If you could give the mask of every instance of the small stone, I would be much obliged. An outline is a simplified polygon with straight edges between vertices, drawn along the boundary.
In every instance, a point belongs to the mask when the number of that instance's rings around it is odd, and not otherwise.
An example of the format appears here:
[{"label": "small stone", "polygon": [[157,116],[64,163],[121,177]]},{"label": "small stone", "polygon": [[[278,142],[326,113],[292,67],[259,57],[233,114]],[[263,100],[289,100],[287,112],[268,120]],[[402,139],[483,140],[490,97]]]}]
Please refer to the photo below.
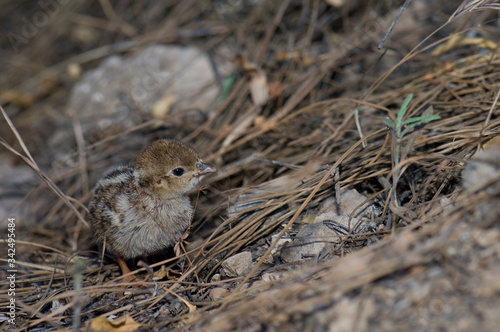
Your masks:
[{"label": "small stone", "polygon": [[217,282],[221,280],[221,276],[218,272],[217,274],[214,274],[211,279],[210,282],[212,283]]},{"label": "small stone", "polygon": [[319,210],[320,214],[328,212],[333,212],[338,215],[345,216],[350,216],[358,218],[365,217],[370,218],[379,214],[380,212],[378,208],[369,202],[365,196],[361,194],[355,189],[341,191],[340,197],[340,203],[337,203],[336,198],[332,197],[324,201],[321,206]]},{"label": "small stone", "polygon": [[267,272],[262,275],[262,281],[266,282],[270,282],[275,281],[282,279],[286,276],[288,271],[277,271],[273,272]]},{"label": "small stone", "polygon": [[289,243],[286,243],[282,248],[280,257],[285,262],[290,263],[313,259],[317,259],[321,251],[325,248],[333,248],[334,244],[339,243],[340,241],[339,233],[333,228],[327,225],[326,221],[319,223],[304,225],[293,240]]},{"label": "small stone", "polygon": [[[273,255],[280,251],[284,244],[291,241],[292,240],[288,237],[283,236],[278,240],[277,244],[270,253]],[[272,236],[271,241],[273,243],[275,242],[278,236],[278,234],[276,234]]]},{"label": "small stone", "polygon": [[474,156],[466,165],[462,175],[463,179],[463,187],[467,190],[472,192],[485,187],[487,192],[494,195],[500,193],[500,186],[497,181],[493,183],[493,179],[497,179],[500,174],[500,136],[497,136],[485,144],[484,150],[477,152]]},{"label": "small stone", "polygon": [[222,271],[225,276],[230,277],[242,276],[248,272],[252,266],[252,256],[250,252],[241,252],[226,259],[222,264]]},{"label": "small stone", "polygon": [[219,287],[218,287],[210,290],[209,294],[210,298],[214,301],[218,300],[222,298],[229,292],[227,288]]}]

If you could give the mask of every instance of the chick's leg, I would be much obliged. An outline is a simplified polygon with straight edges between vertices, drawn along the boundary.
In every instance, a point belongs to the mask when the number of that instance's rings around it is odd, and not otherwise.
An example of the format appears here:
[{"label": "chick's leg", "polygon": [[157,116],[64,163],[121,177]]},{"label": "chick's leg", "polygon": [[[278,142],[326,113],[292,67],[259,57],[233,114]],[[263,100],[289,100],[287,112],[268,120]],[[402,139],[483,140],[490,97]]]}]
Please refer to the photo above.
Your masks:
[{"label": "chick's leg", "polygon": [[125,261],[123,257],[117,257],[117,261],[119,265],[122,272],[123,277],[122,280],[125,283],[142,281],[138,278],[133,275],[128,275],[127,277],[127,274],[131,273],[131,272]]}]

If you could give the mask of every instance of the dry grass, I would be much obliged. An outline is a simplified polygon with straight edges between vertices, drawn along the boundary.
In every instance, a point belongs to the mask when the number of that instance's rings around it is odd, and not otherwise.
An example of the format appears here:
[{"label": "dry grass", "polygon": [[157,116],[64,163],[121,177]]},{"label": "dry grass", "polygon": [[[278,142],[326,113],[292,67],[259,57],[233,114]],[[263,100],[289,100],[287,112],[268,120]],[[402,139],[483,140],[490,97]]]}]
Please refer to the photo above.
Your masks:
[{"label": "dry grass", "polygon": [[[194,0],[135,5],[125,2],[112,8],[107,1],[94,2],[87,10],[78,1],[62,8],[67,16],[55,19],[15,57],[8,57],[11,68],[2,75],[0,99],[13,122],[9,128],[2,123],[1,145],[27,163],[44,181],[34,188],[21,204],[34,204],[39,208],[33,219],[16,228],[18,281],[16,286],[17,330],[48,329],[70,330],[100,315],[129,315],[143,325],[143,330],[182,328],[207,331],[344,329],[351,330],[451,329],[459,317],[466,317],[464,301],[473,294],[486,328],[498,320],[481,301],[498,302],[498,282],[493,281],[499,258],[488,254],[484,248],[499,249],[492,234],[500,234],[494,222],[496,210],[478,216],[474,209],[499,199],[482,191],[461,194],[461,173],[465,161],[500,132],[498,107],[500,60],[497,50],[488,48],[499,33],[492,20],[498,5],[491,1],[473,1],[444,16],[436,8],[426,8],[444,21],[442,26],[412,30],[419,45],[407,43],[406,32],[396,29],[386,43],[386,53],[373,51],[393,18],[385,9],[400,9],[390,2],[374,2],[354,11],[336,10],[319,1],[311,1],[309,8],[296,1],[260,3],[249,11],[217,2],[202,5]],[[65,68],[70,62],[88,68],[109,54],[127,52],[152,43],[192,44],[215,54],[223,47],[235,56],[239,51],[263,68],[270,82],[279,82],[283,92],[259,108],[249,98],[248,77],[235,72],[233,88],[205,122],[199,125],[168,116],[158,130],[158,120],[143,115],[144,123],[125,132],[78,140],[66,162],[55,168],[47,148],[44,142],[61,122],[59,111],[69,88]],[[79,215],[84,216],[92,184],[114,160],[131,160],[138,150],[125,147],[134,146],[137,132],[151,140],[158,137],[175,137],[206,153],[204,159],[216,163],[220,171],[207,182],[206,195],[199,193],[195,218],[185,256],[167,259],[149,266],[164,273],[160,281],[153,281],[146,267],[135,272],[148,280],[149,290],[132,290],[124,298],[116,298],[120,289],[118,267],[111,258],[100,262],[100,254],[89,243],[90,235]],[[379,227],[369,234],[345,235],[337,259],[308,263],[301,268],[278,265],[268,257],[278,240],[271,235],[292,236],[306,215],[314,214],[322,202],[343,188],[354,188],[377,202],[384,212],[373,221]],[[412,117],[429,112],[442,117],[419,127],[403,141],[406,156],[399,166],[398,207],[390,204],[393,163],[392,138],[383,120],[395,114],[408,94],[414,95],[408,114]],[[41,44],[57,45],[58,40],[71,40],[75,21],[79,27],[89,27],[101,38],[91,41],[85,51],[67,50],[60,54],[45,54],[35,63],[45,65],[36,75],[17,76],[19,68]],[[224,259],[247,249],[257,257],[253,270],[246,277],[212,280]],[[438,300],[458,310],[452,315],[418,311]],[[289,269],[283,280],[258,284],[263,271]],[[485,25],[474,42],[457,39],[479,23]],[[215,286],[232,290],[227,297],[213,302],[208,295]],[[8,282],[1,278],[2,307],[7,301]],[[489,259],[476,277],[472,261]],[[367,41],[364,22],[377,26]],[[412,282],[418,285],[429,285],[419,297]],[[442,199],[453,201],[451,210],[443,211]],[[473,248],[476,243],[481,249],[466,254],[456,248]],[[12,1],[7,4],[13,14],[22,9]],[[477,315],[469,312],[471,318],[464,326],[476,323]],[[428,51],[447,44],[440,55]],[[470,234],[471,240],[464,245],[460,234]],[[434,317],[433,323],[421,324],[422,317]],[[414,313],[415,323],[400,319]],[[394,307],[406,299],[412,305]],[[396,227],[385,227],[391,219]],[[301,19],[311,24],[296,25]],[[409,291],[400,294],[397,287]]]}]

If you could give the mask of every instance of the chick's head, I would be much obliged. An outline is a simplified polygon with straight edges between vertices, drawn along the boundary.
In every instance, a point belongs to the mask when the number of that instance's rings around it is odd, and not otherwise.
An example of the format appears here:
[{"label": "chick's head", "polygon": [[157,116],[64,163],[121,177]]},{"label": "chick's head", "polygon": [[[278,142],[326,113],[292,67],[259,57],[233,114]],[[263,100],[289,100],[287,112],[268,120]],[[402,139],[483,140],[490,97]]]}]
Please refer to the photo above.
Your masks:
[{"label": "chick's head", "polygon": [[194,188],[199,182],[204,175],[216,172],[215,167],[203,162],[194,149],[177,141],[171,140],[163,139],[154,142],[145,149],[139,156],[136,161],[136,170],[138,171],[140,180],[140,186],[145,192],[165,197],[180,195],[185,193]]}]

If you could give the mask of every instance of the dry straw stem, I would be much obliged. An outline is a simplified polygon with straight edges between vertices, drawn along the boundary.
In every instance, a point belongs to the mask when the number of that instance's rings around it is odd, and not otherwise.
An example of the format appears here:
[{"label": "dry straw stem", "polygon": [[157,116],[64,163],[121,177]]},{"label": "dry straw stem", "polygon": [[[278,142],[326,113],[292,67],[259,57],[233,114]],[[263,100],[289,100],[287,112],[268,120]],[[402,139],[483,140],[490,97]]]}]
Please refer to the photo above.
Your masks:
[{"label": "dry straw stem", "polygon": [[[424,135],[416,139],[414,149],[418,151],[422,147],[432,145],[435,153],[431,154],[426,153],[407,159],[400,167],[420,164],[423,168],[422,172],[427,175],[423,191],[427,191],[432,183],[437,181],[438,192],[442,191],[443,183],[439,183],[439,173],[435,169],[456,175],[464,158],[479,144],[497,135],[500,123],[498,119],[494,123],[489,123],[490,115],[496,102],[496,98],[491,98],[495,85],[488,83],[484,85],[480,82],[484,77],[483,72],[490,73],[490,66],[498,67],[499,63],[498,56],[494,54],[492,56],[480,55],[471,56],[456,62],[452,65],[453,69],[447,73],[442,71],[433,72],[431,77],[426,75],[409,82],[402,90],[394,93],[370,97],[382,104],[386,104],[389,96],[399,100],[407,93],[413,91],[418,92],[420,101],[439,109],[440,114],[445,114],[441,120],[426,125],[426,131],[436,133],[432,136]],[[255,207],[256,215],[246,220],[248,228],[263,222],[271,208],[262,204]],[[377,160],[388,157],[377,142],[371,142],[376,148],[372,151],[363,151],[363,158],[367,159],[369,164],[377,164]],[[426,262],[430,259],[428,255],[438,244],[441,239],[436,239],[426,248],[421,249],[426,253],[423,257],[416,253],[416,261],[408,260],[409,265]],[[249,238],[245,233],[242,238],[230,237],[226,247],[230,248],[231,244],[255,240],[259,237]],[[358,287],[363,283],[373,281],[388,271],[382,265],[380,274],[376,273],[370,276],[360,284],[354,285]],[[435,203],[435,199],[424,201],[417,207],[423,211],[429,208]],[[367,170],[351,167],[350,173],[359,174],[367,174]],[[361,182],[353,175],[345,185],[350,186]],[[255,303],[267,302],[274,303],[268,299],[274,295],[267,294],[262,296],[264,300],[256,300]],[[384,174],[388,176],[394,171],[389,168],[379,169],[378,174]],[[482,88],[476,89],[469,87],[465,90],[464,82]],[[388,267],[393,269],[399,268],[400,262],[395,262]],[[236,310],[228,314],[237,316],[241,315],[241,311]],[[325,178],[318,180],[317,177],[314,181],[317,187]],[[439,161],[438,163],[422,162],[426,159]],[[449,165],[443,170],[440,162],[444,162]],[[477,111],[464,111],[463,106]],[[417,192],[414,198],[424,198]],[[366,176],[362,180],[373,178],[373,176]],[[297,197],[288,196],[292,202]],[[448,101],[450,97],[459,97],[454,100]],[[285,299],[279,299],[284,303],[290,303]],[[259,190],[250,190],[258,195]],[[389,252],[398,251],[389,249],[384,251]],[[349,271],[344,265],[341,269]],[[298,293],[291,291],[292,296]],[[226,303],[231,302],[231,296]],[[487,100],[494,100],[491,104]],[[225,223],[232,223],[229,219]],[[262,197],[257,195],[256,200]],[[358,265],[364,269],[363,264]],[[266,196],[267,200],[273,199]],[[245,308],[245,303],[240,305]],[[484,91],[485,85],[488,90]],[[353,273],[359,272],[354,269]],[[486,131],[481,130],[487,127]],[[326,293],[331,294],[330,290]],[[302,302],[297,305],[301,306]]]},{"label": "dry straw stem", "polygon": [[60,188],[48,177],[40,169],[31,155],[19,133],[7,114],[0,104],[0,111],[2,115],[7,122],[10,128],[15,135],[18,142],[21,146],[26,156],[22,154],[9,145],[3,138],[0,138],[0,142],[3,146],[14,154],[22,159],[52,190],[58,197],[62,199],[65,204],[69,207],[80,221],[88,227],[89,226],[82,215],[75,207],[70,201],[70,198],[62,192]]},{"label": "dry straw stem", "polygon": [[[446,66],[443,59],[417,48],[402,61],[418,60],[435,66],[398,78],[395,67],[376,82],[367,94],[364,87],[347,92],[349,97],[331,98],[342,91],[330,78],[344,56],[362,46],[360,39],[352,38],[353,42],[344,53],[334,49],[320,56],[313,65],[301,67],[268,65],[283,82],[283,96],[256,111],[249,100],[247,79],[238,79],[233,91],[205,122],[197,126],[169,116],[163,121],[167,130],[155,129],[162,135],[184,138],[211,159],[218,162],[219,174],[208,180],[209,195],[200,198],[192,238],[202,244],[186,253],[193,258],[191,266],[179,266],[175,257],[150,266],[155,268],[161,265],[182,276],[169,280],[149,283],[151,291],[132,290],[130,295],[118,300],[114,296],[120,289],[118,268],[112,260],[105,261],[102,268],[87,267],[83,272],[81,296],[89,299],[91,305],[82,306],[81,319],[88,320],[96,316],[127,313],[153,329],[172,328],[183,324],[195,330],[241,330],[261,323],[259,330],[286,327],[287,322],[299,323],[305,317],[326,308],[335,308],[339,312],[329,311],[330,316],[356,317],[356,312],[342,311],[341,299],[353,294],[368,294],[382,279],[402,275],[409,279],[445,263],[453,264],[454,260],[443,254],[448,243],[460,238],[460,220],[473,213],[473,207],[490,198],[481,196],[459,197],[453,210],[444,215],[440,200],[455,199],[463,163],[485,142],[498,135],[500,124],[497,105],[500,59],[497,53],[464,55],[463,50],[449,50],[452,60]],[[410,92],[415,96],[411,116],[419,116],[430,107],[442,118],[425,125],[412,140],[406,161],[399,166],[404,172],[397,187],[404,211],[398,228],[410,223],[410,230],[396,230],[394,238],[332,262],[320,263],[296,272],[284,283],[276,282],[265,285],[263,293],[243,288],[251,284],[256,274],[214,282],[209,282],[223,260],[243,250],[254,250],[260,255],[253,272],[260,272],[259,266],[275,245],[269,238],[274,234],[293,236],[305,213],[314,215],[321,204],[336,194],[335,189],[355,188],[383,206],[388,204],[388,190],[383,184],[393,173],[389,134],[382,120],[399,105]],[[30,229],[24,234],[41,248],[36,255],[29,254],[30,246],[19,243],[19,253],[28,252],[22,261],[36,265],[23,265],[23,276],[27,281],[18,288],[18,317],[26,317],[19,330],[50,324],[64,330],[63,322],[71,322],[74,293],[65,262],[71,254],[65,239],[52,235],[53,243],[46,247],[37,229]],[[74,204],[66,195],[78,195],[83,189],[77,178],[84,166],[102,171],[114,162],[113,156],[123,152],[119,142],[137,132],[148,133],[157,120],[149,120],[126,132],[81,145],[69,158],[88,155],[87,163],[68,167],[52,181],[72,181],[63,195],[67,200],[56,205],[45,220],[66,220],[64,225],[74,225]],[[102,58],[114,46],[119,46],[118,53],[147,42],[178,41],[175,35],[201,13],[193,0],[173,4],[171,17],[161,21],[161,29],[153,30],[150,35],[77,56],[71,60]],[[253,124],[238,133],[238,137],[224,148],[219,145],[231,135],[230,129],[242,122],[241,116],[255,111],[267,121],[259,126]],[[219,41],[224,36],[236,39],[241,35],[250,38],[235,27],[220,26],[214,33]],[[264,55],[277,42],[290,39],[275,28],[264,41]],[[217,302],[210,301],[207,295],[211,288],[221,286],[233,291],[230,296]],[[179,296],[198,309],[188,316],[185,306],[162,317],[165,307],[175,308]],[[285,3],[273,13],[272,18],[286,20],[292,7]],[[328,15],[320,15],[312,32],[327,29],[330,23]],[[2,141],[5,147],[37,168],[27,149],[21,153]],[[95,261],[99,253],[79,251],[79,257]],[[345,247],[356,248],[355,238],[344,236]],[[387,233],[363,234],[363,239],[378,239]],[[57,300],[65,304],[52,313],[48,308]],[[365,138],[360,140],[354,110],[359,112],[358,124]],[[388,215],[385,211],[374,223],[383,224]],[[40,286],[41,294],[34,294],[33,282]],[[229,207],[244,207],[232,213],[226,213]],[[5,281],[1,281],[1,296],[5,297]],[[37,191],[29,199],[40,199],[42,195]],[[252,18],[258,23],[259,12],[254,10]],[[133,273],[144,276],[145,269],[139,269]],[[400,303],[420,303],[410,298]],[[76,239],[87,242],[82,232]],[[194,9],[185,13],[182,8],[190,6]],[[263,69],[269,60],[262,56]],[[88,193],[78,199],[82,202],[89,197]],[[111,21],[121,24],[108,12]],[[391,322],[390,318],[372,320]],[[70,209],[59,208],[69,203]],[[205,45],[214,45],[214,38]],[[335,169],[338,179],[331,175]],[[362,140],[367,147],[359,147]],[[167,6],[162,2],[154,6]],[[130,151],[133,158],[137,151]]]},{"label": "dry straw stem", "polygon": [[[494,84],[487,93],[487,97],[479,97],[477,92],[470,94],[462,92],[464,85],[458,84],[452,89],[443,87],[438,80],[461,82],[462,77],[468,77],[468,84],[482,85],[482,78],[476,68],[482,68],[489,72],[489,65],[500,66],[499,59],[486,56],[473,56],[466,59],[458,61],[453,71],[448,73],[437,72],[433,78],[425,80],[418,78],[407,85],[403,91],[392,92],[391,97],[401,100],[409,90],[417,92],[419,101],[425,105],[432,105],[443,119],[425,125],[425,131],[434,135],[422,134],[414,140],[414,156],[409,157],[399,166],[403,169],[412,166],[419,167],[424,186],[408,183],[414,192],[413,197],[406,205],[407,210],[416,210],[419,215],[418,226],[436,216],[425,215],[438,201],[438,194],[451,179],[456,179],[464,159],[476,148],[478,143],[483,142],[498,134],[500,119],[489,122],[488,115],[494,106]],[[385,148],[387,140],[380,140],[387,132],[375,131],[369,126],[368,148],[364,150],[355,150],[356,144],[339,147],[340,151],[346,149],[333,167],[303,178],[298,191],[293,191],[287,194],[283,191],[271,193],[264,191],[269,182],[255,188],[242,188],[242,192],[253,194],[252,199],[241,204],[265,200],[252,208],[254,212],[250,217],[244,218],[250,211],[246,210],[225,220],[224,225],[233,225],[230,231],[222,235],[217,245],[211,248],[205,257],[207,262],[216,258],[218,254],[227,250],[226,258],[248,243],[256,241],[271,230],[289,220],[283,231],[287,229],[296,219],[308,198],[308,206],[315,206],[330,194],[333,183],[321,188],[333,169],[342,164],[349,165],[349,172],[342,172],[342,186],[351,187],[367,181],[372,181],[382,175],[389,178],[393,170],[390,163],[391,157]],[[320,282],[330,285],[329,280],[345,280],[349,287],[337,289],[318,290],[318,294],[331,294],[334,290],[343,293],[410,266],[426,263],[432,260],[432,252],[443,238],[437,238],[414,253],[410,253],[412,246],[403,247],[410,252],[409,257],[401,263],[399,246],[407,242],[411,244],[418,243],[420,235],[410,241],[408,235],[399,235],[401,241],[372,253],[366,249],[362,261],[351,257],[357,269],[350,269],[350,265],[340,264],[333,276]],[[284,288],[290,293],[290,297],[297,296],[306,289],[315,289],[319,284],[315,283],[311,285],[296,285],[291,289],[286,286],[256,297],[255,302],[238,304],[238,309],[227,310],[228,319],[240,316],[243,311],[253,310],[251,303],[294,303],[293,298],[281,298]],[[241,295],[237,290],[221,303],[228,305],[237,302]],[[394,260],[378,265],[381,252],[395,255]],[[297,307],[270,310],[273,314],[277,311],[292,312],[305,303],[296,299]],[[295,112],[302,114],[312,113],[316,105],[312,105],[306,110],[302,109]],[[372,271],[364,278],[352,278],[362,271]],[[311,146],[322,146],[320,138],[312,138]],[[461,95],[461,100],[446,101],[455,94]],[[372,97],[379,100],[389,99],[386,94]],[[310,308],[325,304],[324,300],[313,298],[319,302]],[[464,101],[467,107],[478,111],[464,111]],[[476,72],[477,77],[470,79],[470,71]],[[433,191],[437,193],[429,199],[427,194]],[[431,154],[425,147],[433,146]],[[320,105],[327,109],[328,101]],[[293,207],[302,202],[299,210]],[[333,105],[344,101],[331,101]],[[278,300],[270,300],[278,294]],[[271,245],[266,254],[273,250]],[[287,209],[280,211],[285,205]],[[327,298],[331,295],[323,295]]]},{"label": "dry straw stem", "polygon": [[[498,58],[491,59],[486,56],[473,56],[456,63],[457,67],[450,73],[437,72],[431,80],[423,80],[419,78],[405,86],[404,91],[398,91],[399,99],[395,94],[375,96],[378,100],[401,99],[409,90],[418,92],[419,97],[429,95],[429,87],[433,87],[431,97],[425,98],[425,105],[431,105],[443,115],[441,120],[426,125],[425,132],[434,132],[434,135],[423,135],[415,140],[414,150],[418,151],[432,144],[434,153],[430,154],[424,150],[416,156],[407,159],[400,167],[407,167],[411,165],[419,165],[426,185],[414,194],[414,200],[410,201],[409,209],[429,210],[437,201],[425,199],[425,193],[435,186],[442,187],[443,179],[456,178],[462,161],[477,146],[478,142],[485,141],[497,134],[500,123],[498,119],[486,126],[488,115],[494,104],[480,101],[494,98],[478,98],[477,94],[462,93],[463,85],[459,84],[452,91],[441,86],[437,80],[462,81],[460,76],[469,77],[469,72],[482,67],[489,71],[489,65],[499,66]],[[242,211],[239,215],[233,216],[226,220],[223,225],[234,225],[229,232],[223,234],[218,243],[204,256],[206,263],[225,250],[229,250],[227,256],[237,251],[247,243],[252,243],[291,217],[291,212],[295,213],[300,210],[289,210],[305,198],[306,193],[318,188],[322,179],[328,178],[332,168],[304,178],[300,188],[307,188],[289,194],[262,192],[267,183],[257,188],[244,188],[240,191],[254,194],[253,200],[258,201],[264,199],[273,204],[263,203],[253,206],[254,214],[241,221],[242,216],[250,211]],[[352,149],[345,152],[340,160],[349,166],[349,172],[343,172],[343,186],[348,187],[374,179],[381,174],[389,178],[392,171],[389,154],[384,147],[386,140],[376,140],[387,134],[369,128],[368,132],[372,135],[367,149],[356,153],[353,145],[344,146],[339,149]],[[327,196],[330,189],[328,185],[314,195],[314,199],[310,206],[314,206]],[[370,282],[388,271],[381,268],[378,272],[359,282]],[[295,112],[302,114],[312,114],[315,104]],[[224,303],[232,303],[241,296],[234,292]],[[461,95],[462,100],[442,102],[455,94]],[[478,74],[477,79],[467,80],[474,85],[481,84],[482,79]],[[312,137],[311,146],[321,146],[322,142]],[[474,112],[462,110],[465,99],[467,107],[479,110]],[[328,109],[325,105],[332,106],[321,102],[321,109]],[[289,206],[286,210],[276,213],[283,206]],[[444,162],[448,165],[442,169],[440,162]],[[399,264],[393,263],[389,268],[394,268]],[[343,101],[330,101],[334,105]],[[492,96],[493,89],[487,92]],[[300,158],[299,163],[306,161]],[[416,201],[421,201],[412,207]],[[408,264],[414,264],[409,259]],[[236,310],[236,315],[242,314]],[[360,285],[355,283],[352,287]],[[269,222],[273,223],[266,227]]]},{"label": "dry straw stem", "polygon": [[[391,280],[400,285],[407,278],[425,277],[429,271],[437,268],[443,260],[448,260],[448,264],[460,264],[447,255],[448,248],[453,248],[464,234],[474,229],[480,229],[495,222],[491,214],[481,225],[478,219],[464,228],[463,217],[474,212],[474,206],[479,206],[495,200],[490,196],[474,196],[472,201],[465,195],[458,199],[454,208],[441,216],[432,224],[427,224],[418,232],[408,229],[400,233],[397,237],[354,253],[339,261],[335,261],[304,269],[299,277],[295,274],[281,281],[269,290],[260,293],[245,301],[239,301],[228,310],[206,316],[185,330],[202,331],[229,331],[236,328],[250,329],[264,326],[273,331],[285,326],[296,326],[298,331],[307,321],[307,317],[316,317],[316,324],[320,324],[322,315],[337,317],[345,316],[349,327],[354,330],[360,319],[365,322],[375,314],[368,309],[363,310],[363,304],[368,306],[372,299],[381,296],[382,289],[395,287],[391,284],[384,285],[383,278],[393,276]],[[363,313],[362,317],[350,314],[347,307],[342,306],[342,301],[353,301],[358,304],[359,313]],[[462,265],[462,270],[451,272],[453,277],[464,278],[471,272],[469,265]],[[366,288],[366,294],[357,300],[351,291]],[[478,284],[469,281],[467,287],[481,288]],[[375,322],[375,327],[384,326],[381,322]],[[428,283],[436,282],[429,278]],[[470,288],[462,291],[470,292]],[[411,301],[411,295],[406,299]]]}]

